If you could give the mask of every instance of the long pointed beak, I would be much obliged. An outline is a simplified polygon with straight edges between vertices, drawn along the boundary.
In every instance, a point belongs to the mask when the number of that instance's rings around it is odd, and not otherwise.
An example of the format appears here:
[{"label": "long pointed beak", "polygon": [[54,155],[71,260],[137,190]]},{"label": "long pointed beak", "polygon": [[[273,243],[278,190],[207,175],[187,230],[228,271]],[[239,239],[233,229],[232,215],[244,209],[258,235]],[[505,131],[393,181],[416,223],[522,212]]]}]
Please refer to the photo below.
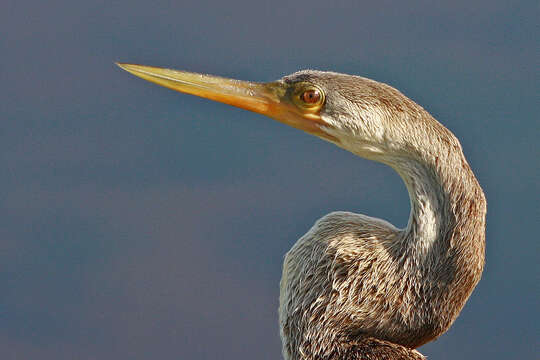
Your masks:
[{"label": "long pointed beak", "polygon": [[333,138],[321,130],[321,126],[328,126],[319,115],[302,111],[284,97],[288,88],[281,82],[260,83],[236,80],[214,76],[162,68],[124,63],[117,63],[118,66],[134,75],[168,88],[181,92],[194,95],[238,107],[265,115],[284,123],[312,134],[333,141]]}]

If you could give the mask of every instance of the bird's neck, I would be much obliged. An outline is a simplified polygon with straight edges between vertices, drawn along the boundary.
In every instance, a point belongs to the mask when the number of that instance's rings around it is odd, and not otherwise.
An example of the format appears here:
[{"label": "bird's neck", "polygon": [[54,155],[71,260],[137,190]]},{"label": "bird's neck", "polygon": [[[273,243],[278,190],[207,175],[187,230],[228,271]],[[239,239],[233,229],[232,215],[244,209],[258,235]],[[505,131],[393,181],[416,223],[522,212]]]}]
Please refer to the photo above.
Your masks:
[{"label": "bird's neck", "polygon": [[410,196],[411,210],[407,227],[400,232],[399,240],[408,259],[416,264],[422,273],[421,278],[426,281],[426,287],[433,285],[447,289],[440,301],[449,303],[453,308],[445,309],[449,317],[449,326],[463,305],[478,281],[482,272],[484,261],[485,222],[486,204],[484,195],[466,160],[458,143],[429,153],[424,153],[414,158],[398,161],[391,164],[404,180]]},{"label": "bird's neck", "polygon": [[406,227],[401,233],[401,240],[414,255],[425,256],[433,247],[448,231],[450,220],[453,216],[451,203],[454,202],[451,189],[445,188],[444,184],[447,183],[447,177],[453,175],[442,174],[428,162],[408,159],[392,165],[402,178],[407,188],[410,199],[410,216]]},{"label": "bird's neck", "polygon": [[486,207],[484,195],[463,155],[461,149],[453,149],[444,155],[426,155],[419,157],[395,162],[391,165],[397,171],[404,181],[409,193],[411,205],[411,210],[408,223],[402,234],[402,239],[417,256],[425,256],[436,250],[445,251],[454,246],[470,246],[472,241],[483,241],[485,215]]},{"label": "bird's neck", "polygon": [[429,341],[446,331],[456,318],[476,285],[480,279],[484,263],[486,201],[483,192],[465,159],[460,146],[457,144],[450,149],[438,149],[431,154],[422,154],[414,159],[410,158],[390,164],[404,180],[410,196],[411,208],[410,216],[406,228],[397,233],[399,254],[397,259],[403,269],[414,269],[407,273],[410,279],[417,287],[415,308],[425,314],[422,322],[416,325],[418,332],[414,347],[419,346]]}]

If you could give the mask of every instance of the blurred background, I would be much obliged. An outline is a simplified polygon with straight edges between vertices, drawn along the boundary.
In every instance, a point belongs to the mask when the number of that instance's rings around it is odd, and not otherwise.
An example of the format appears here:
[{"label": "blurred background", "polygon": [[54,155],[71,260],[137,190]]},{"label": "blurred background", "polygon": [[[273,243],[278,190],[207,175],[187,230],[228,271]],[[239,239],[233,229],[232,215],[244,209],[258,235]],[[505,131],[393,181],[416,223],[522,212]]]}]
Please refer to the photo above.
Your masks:
[{"label": "blurred background", "polygon": [[460,138],[465,153],[488,197],[487,262],[483,278],[453,327],[445,335],[419,349],[431,359],[534,359],[539,349],[538,225],[539,159],[538,3],[534,1],[367,1],[153,1],[4,1],[0,6],[0,344],[1,359],[281,359],[277,317],[279,283],[283,255],[320,216],[335,210],[348,210],[386,219],[402,228],[407,223],[409,208],[407,192],[398,175],[383,165],[360,159],[326,142],[256,114],[167,90],[132,76],[113,65],[119,61],[174,68],[257,81],[270,81],[300,69],[311,68],[362,75],[393,85],[427,109]]}]

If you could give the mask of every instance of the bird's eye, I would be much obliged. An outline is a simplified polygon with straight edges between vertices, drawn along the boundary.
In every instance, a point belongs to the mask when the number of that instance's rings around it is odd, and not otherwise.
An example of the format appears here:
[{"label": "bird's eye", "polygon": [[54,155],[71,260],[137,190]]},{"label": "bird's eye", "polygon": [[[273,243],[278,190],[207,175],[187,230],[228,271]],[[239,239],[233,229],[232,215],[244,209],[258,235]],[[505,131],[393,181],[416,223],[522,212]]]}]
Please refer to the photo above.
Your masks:
[{"label": "bird's eye", "polygon": [[294,99],[297,105],[301,107],[311,111],[315,111],[321,108],[324,102],[325,97],[323,91],[315,85],[307,83],[303,83],[298,85]]},{"label": "bird's eye", "polygon": [[304,103],[309,104],[315,104],[319,102],[321,98],[321,94],[319,90],[317,89],[311,89],[304,91],[300,96],[300,98]]}]

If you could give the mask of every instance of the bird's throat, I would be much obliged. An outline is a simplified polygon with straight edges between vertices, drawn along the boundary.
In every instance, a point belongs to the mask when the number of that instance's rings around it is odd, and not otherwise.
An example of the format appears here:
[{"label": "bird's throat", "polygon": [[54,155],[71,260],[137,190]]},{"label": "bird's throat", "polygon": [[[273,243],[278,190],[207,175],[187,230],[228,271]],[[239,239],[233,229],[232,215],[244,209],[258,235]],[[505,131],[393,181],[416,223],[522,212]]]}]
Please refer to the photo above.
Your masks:
[{"label": "bird's throat", "polygon": [[[411,210],[407,226],[402,233],[402,241],[406,242],[416,256],[425,256],[432,252],[448,251],[453,247],[467,246],[479,236],[483,242],[486,203],[482,190],[479,185],[461,151],[448,152],[446,157],[438,156],[415,159],[397,162],[392,165],[402,178],[408,190],[411,204]],[[433,254],[437,256],[442,254]]]},{"label": "bird's throat", "polygon": [[480,278],[484,263],[485,221],[486,205],[484,195],[460,149],[452,152],[439,151],[437,157],[427,155],[420,159],[408,160],[392,165],[403,179],[409,192],[411,207],[410,217],[406,228],[401,231],[397,241],[401,242],[404,263],[416,264],[419,298],[430,299],[429,303],[421,305],[426,313],[431,313],[426,324],[428,328],[434,326],[431,335],[419,340],[419,346],[442,334],[455,320]]},{"label": "bird's throat", "polygon": [[452,196],[449,190],[445,188],[439,172],[429,164],[423,163],[415,160],[411,160],[404,163],[400,163],[396,166],[396,170],[402,178],[407,188],[409,194],[411,207],[409,219],[406,227],[402,233],[402,240],[415,256],[423,257],[426,256],[448,231],[448,226],[453,216],[451,209]]}]

